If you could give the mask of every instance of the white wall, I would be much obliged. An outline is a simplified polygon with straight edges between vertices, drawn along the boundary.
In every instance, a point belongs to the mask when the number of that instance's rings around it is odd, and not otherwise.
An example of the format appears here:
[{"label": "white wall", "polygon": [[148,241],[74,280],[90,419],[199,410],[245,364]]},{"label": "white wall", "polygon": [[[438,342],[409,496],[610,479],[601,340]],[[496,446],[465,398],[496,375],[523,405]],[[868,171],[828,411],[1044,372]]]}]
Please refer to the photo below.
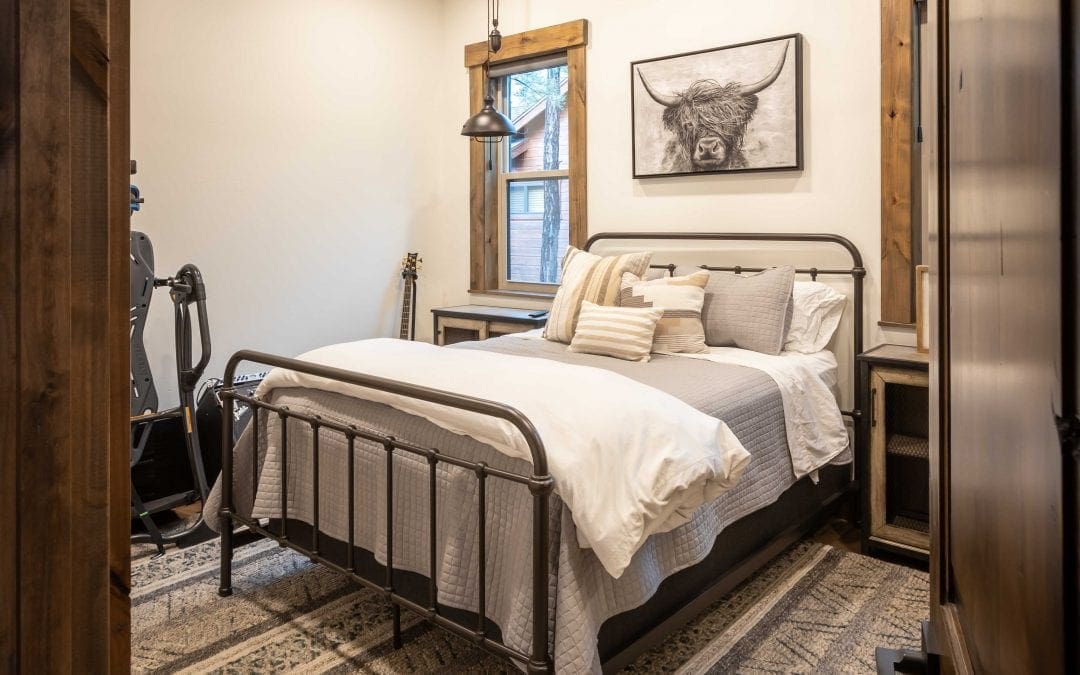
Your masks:
[{"label": "white wall", "polygon": [[[527,0],[502,3],[501,28],[507,34],[585,17],[590,22],[587,58],[588,125],[588,204],[590,233],[608,230],[709,230],[816,231],[842,233],[857,244],[867,264],[867,347],[884,340],[914,343],[908,332],[884,334],[878,327],[879,309],[880,234],[879,3],[862,0],[744,2],[740,0],[685,0],[675,3],[652,0]],[[791,172],[638,180],[631,179],[630,61],[796,32],[804,34],[805,170]],[[468,144],[457,132],[469,113],[467,79],[462,56],[463,45],[484,38],[484,4],[473,0],[445,0],[439,70],[444,89],[438,109],[440,154],[439,218],[425,221],[420,239],[426,270],[421,279],[419,336],[430,336],[430,307],[468,302],[525,306],[542,304],[468,294]]]},{"label": "white wall", "polygon": [[[429,145],[443,136],[431,112],[443,107],[436,80],[438,51],[424,46],[438,43],[442,8],[436,0],[321,0],[310,2],[287,0],[139,0],[133,3],[132,78],[132,156],[139,161],[134,180],[147,200],[143,211],[133,217],[132,228],[147,232],[155,245],[157,276],[169,276],[187,261],[199,265],[206,279],[215,355],[206,374],[221,376],[227,356],[245,346],[293,356],[319,345],[395,333],[399,288],[399,258],[420,243],[420,231],[438,206],[436,177],[444,168]],[[162,289],[154,299],[146,340],[163,406],[175,402],[171,305]]]},{"label": "white wall", "polygon": [[[292,355],[323,344],[395,333],[400,292],[398,260],[406,250],[419,249],[425,261],[420,280],[417,336],[431,339],[430,307],[472,302],[540,307],[543,303],[468,295],[468,143],[458,132],[470,112],[462,46],[484,37],[484,4],[476,0],[230,0],[141,0],[133,4],[132,146],[147,204],[132,224],[153,238],[161,277],[190,261],[200,266],[208,282],[215,355],[207,374],[220,375],[226,356],[243,346]],[[589,19],[588,79],[589,231],[648,229],[822,231],[842,233],[860,246],[867,264],[867,347],[885,340],[911,343],[913,335],[878,329],[880,255],[879,16],[877,3],[864,0],[737,2],[733,0],[544,0],[512,0],[502,3],[502,29],[507,34],[579,18]],[[805,170],[795,172],[639,180],[631,179],[629,63],[636,60],[790,33],[804,34]],[[171,305],[160,291],[151,314],[147,341],[164,405],[172,399]]]}]

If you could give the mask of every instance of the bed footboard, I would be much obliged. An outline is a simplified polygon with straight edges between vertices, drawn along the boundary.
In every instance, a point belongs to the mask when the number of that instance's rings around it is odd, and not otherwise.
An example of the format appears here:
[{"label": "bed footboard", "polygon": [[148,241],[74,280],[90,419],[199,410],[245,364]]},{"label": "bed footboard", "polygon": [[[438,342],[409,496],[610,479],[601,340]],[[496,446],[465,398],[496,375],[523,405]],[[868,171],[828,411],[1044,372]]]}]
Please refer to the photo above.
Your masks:
[{"label": "bed footboard", "polygon": [[[230,358],[225,371],[226,388],[221,392],[223,408],[222,430],[220,596],[232,594],[233,528],[241,525],[385,595],[392,608],[394,646],[401,646],[400,610],[402,606],[496,654],[522,663],[531,674],[553,672],[548,643],[549,505],[553,485],[543,444],[533,424],[518,410],[502,404],[293,359],[251,351],[239,351]],[[243,362],[281,368],[502,419],[514,425],[526,441],[531,453],[531,474],[493,468],[482,462],[473,462],[430,448],[354,426],[343,425],[242,394],[233,387],[236,367]],[[257,519],[237,513],[233,503],[234,472],[233,467],[233,411],[237,400],[251,406],[253,427],[252,496],[257,493],[259,474],[258,464],[259,410],[278,417],[282,426],[281,449],[283,464],[288,450],[286,429],[289,422],[310,426],[312,433],[313,498],[310,548],[288,537],[288,481],[282,477],[279,531],[262,526]],[[532,499],[532,644],[528,654],[491,637],[486,629],[486,480],[506,480],[528,486]],[[441,461],[476,473],[478,502],[478,619],[472,628],[444,616],[439,607],[436,569],[438,563],[437,532],[436,468]],[[426,606],[397,592],[394,583],[393,467],[395,453],[404,453],[425,459],[429,466],[429,601]],[[359,438],[383,446],[386,458],[385,582],[381,585],[359,574],[354,563],[355,489],[356,481],[354,443]],[[319,553],[319,435],[326,432],[341,434],[347,442],[348,504],[348,552],[344,566]]]}]

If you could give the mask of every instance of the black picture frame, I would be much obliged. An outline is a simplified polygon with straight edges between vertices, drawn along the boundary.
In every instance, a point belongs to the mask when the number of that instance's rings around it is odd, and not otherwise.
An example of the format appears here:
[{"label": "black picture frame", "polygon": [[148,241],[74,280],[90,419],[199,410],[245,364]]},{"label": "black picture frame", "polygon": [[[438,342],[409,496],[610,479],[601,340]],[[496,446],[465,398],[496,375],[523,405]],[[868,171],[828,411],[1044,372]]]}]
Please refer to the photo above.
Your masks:
[{"label": "black picture frame", "polygon": [[[760,172],[801,171],[804,167],[803,135],[803,37],[801,33],[793,33],[763,39],[634,61],[630,64],[631,108],[632,175],[636,179]],[[671,144],[679,145],[672,130],[665,125],[662,133],[668,138],[668,146],[664,151],[671,170],[639,170],[639,153],[644,152],[639,146],[639,94],[644,93],[654,104],[658,103],[649,91],[638,73],[640,66],[691,57],[700,57],[718,52],[742,49],[787,41],[790,47],[784,53],[783,64],[776,72],[776,76],[766,87],[774,85],[789,68],[793,70],[793,81],[786,84],[795,90],[788,96],[793,107],[792,134],[790,153],[794,155],[791,162],[741,167],[738,157],[743,155],[741,149],[747,133],[752,131],[753,120],[758,117],[761,109],[755,109],[738,138],[737,155],[726,151],[723,163],[708,159],[700,165],[691,159],[689,150],[676,148],[676,153],[687,153],[687,157],[671,157]],[[729,79],[719,72],[714,79],[722,86],[730,84]],[[687,86],[672,93],[684,93],[694,81],[688,78]],[[661,91],[660,96],[676,97]],[[657,166],[655,160],[650,166]]]}]

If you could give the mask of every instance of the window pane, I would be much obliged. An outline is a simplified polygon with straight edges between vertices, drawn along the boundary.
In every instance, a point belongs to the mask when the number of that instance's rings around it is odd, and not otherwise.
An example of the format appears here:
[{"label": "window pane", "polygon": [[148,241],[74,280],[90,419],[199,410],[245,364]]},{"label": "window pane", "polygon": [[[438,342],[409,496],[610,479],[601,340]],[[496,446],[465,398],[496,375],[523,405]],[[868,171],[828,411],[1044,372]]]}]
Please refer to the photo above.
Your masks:
[{"label": "window pane", "polygon": [[[507,188],[509,192],[506,235],[507,271],[507,281],[527,283],[559,283],[561,275],[560,263],[566,252],[569,240],[569,201],[568,178],[553,178],[526,182],[507,182]],[[514,190],[527,188],[528,200],[513,200]]]},{"label": "window pane", "polygon": [[544,207],[544,186],[541,184],[528,187],[528,211],[531,213],[543,213]]},{"label": "window pane", "polygon": [[567,169],[569,156],[566,100],[567,84],[567,66],[561,66],[533,70],[506,76],[503,88],[507,114],[520,132],[508,143],[507,172]]},{"label": "window pane", "polygon": [[509,206],[511,214],[523,211],[526,207],[525,190],[525,185],[511,184],[509,188]]}]

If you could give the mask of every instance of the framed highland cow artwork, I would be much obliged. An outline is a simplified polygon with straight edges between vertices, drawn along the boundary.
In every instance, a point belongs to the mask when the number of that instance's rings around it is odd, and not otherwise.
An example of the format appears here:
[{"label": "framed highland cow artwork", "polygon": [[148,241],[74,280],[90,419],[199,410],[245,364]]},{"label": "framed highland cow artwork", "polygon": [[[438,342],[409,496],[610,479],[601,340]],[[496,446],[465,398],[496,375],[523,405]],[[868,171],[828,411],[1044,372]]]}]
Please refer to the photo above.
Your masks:
[{"label": "framed highland cow artwork", "polygon": [[639,178],[756,171],[797,170],[803,167],[802,128],[802,35],[796,34],[676,55],[637,61],[631,64],[631,103],[632,109],[633,177]]}]

